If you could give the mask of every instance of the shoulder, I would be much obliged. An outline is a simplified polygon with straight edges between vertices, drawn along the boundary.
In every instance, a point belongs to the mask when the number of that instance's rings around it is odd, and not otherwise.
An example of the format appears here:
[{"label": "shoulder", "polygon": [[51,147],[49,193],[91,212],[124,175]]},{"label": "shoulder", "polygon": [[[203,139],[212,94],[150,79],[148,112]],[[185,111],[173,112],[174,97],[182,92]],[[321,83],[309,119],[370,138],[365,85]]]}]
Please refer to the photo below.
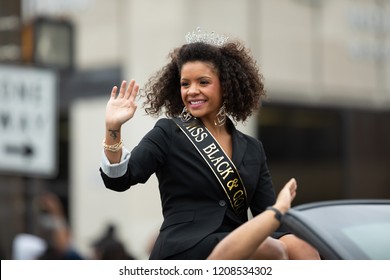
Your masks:
[{"label": "shoulder", "polygon": [[246,147],[247,151],[254,154],[255,155],[260,155],[258,154],[265,156],[265,153],[264,148],[262,143],[259,139],[249,135],[242,132],[236,128],[233,128],[232,133],[234,141],[239,145]]},{"label": "shoulder", "polygon": [[155,125],[155,127],[159,127],[164,129],[168,129],[176,126],[173,120],[169,118],[162,118],[158,119]]},{"label": "shoulder", "polygon": [[148,133],[143,137],[139,146],[152,148],[159,147],[162,149],[167,149],[171,146],[175,136],[175,130],[174,126],[175,126],[174,122],[170,119],[166,118],[161,118],[156,121],[152,129],[148,131]]},{"label": "shoulder", "polygon": [[171,119],[167,118],[159,118],[156,122],[155,126],[165,127],[166,126],[170,126],[173,121]]},{"label": "shoulder", "polygon": [[262,147],[262,144],[260,140],[259,139],[244,133],[239,130],[234,126],[232,128],[232,135],[233,135],[245,141],[250,145],[261,147]]},{"label": "shoulder", "polygon": [[148,136],[154,136],[154,137],[158,135],[161,137],[172,137],[175,131],[176,127],[177,127],[172,119],[166,118],[161,118],[157,120],[153,128],[148,134]]}]

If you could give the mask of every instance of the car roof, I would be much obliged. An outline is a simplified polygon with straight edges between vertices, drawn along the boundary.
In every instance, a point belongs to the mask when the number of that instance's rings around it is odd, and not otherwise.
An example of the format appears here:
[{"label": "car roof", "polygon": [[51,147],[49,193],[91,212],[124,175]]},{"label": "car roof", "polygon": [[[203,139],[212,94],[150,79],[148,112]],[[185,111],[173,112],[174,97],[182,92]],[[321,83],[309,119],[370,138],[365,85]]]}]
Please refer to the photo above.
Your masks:
[{"label": "car roof", "polygon": [[320,207],[324,207],[338,205],[358,205],[371,204],[369,205],[378,204],[390,204],[390,199],[341,199],[337,200],[332,200],[320,201],[302,204],[294,207],[291,209],[300,210],[298,211],[316,208]]},{"label": "car roof", "polygon": [[[283,216],[283,227],[311,244],[318,249],[321,255],[325,259],[357,259],[388,258],[390,247],[390,211],[390,199],[350,199],[348,200],[334,200],[308,203],[293,207]],[[381,241],[389,244],[381,247]],[[378,231],[386,231],[383,235]],[[371,233],[371,239],[366,233]]]}]

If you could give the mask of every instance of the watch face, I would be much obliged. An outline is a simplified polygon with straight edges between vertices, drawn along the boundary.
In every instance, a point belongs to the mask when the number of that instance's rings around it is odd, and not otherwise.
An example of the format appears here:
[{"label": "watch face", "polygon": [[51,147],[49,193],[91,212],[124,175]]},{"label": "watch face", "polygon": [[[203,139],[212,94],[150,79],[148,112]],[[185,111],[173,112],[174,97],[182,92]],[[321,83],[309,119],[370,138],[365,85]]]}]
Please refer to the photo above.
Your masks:
[{"label": "watch face", "polygon": [[35,27],[35,47],[34,62],[39,65],[60,68],[69,68],[73,65],[72,29],[69,23],[65,22],[58,22],[42,20],[36,22]]}]

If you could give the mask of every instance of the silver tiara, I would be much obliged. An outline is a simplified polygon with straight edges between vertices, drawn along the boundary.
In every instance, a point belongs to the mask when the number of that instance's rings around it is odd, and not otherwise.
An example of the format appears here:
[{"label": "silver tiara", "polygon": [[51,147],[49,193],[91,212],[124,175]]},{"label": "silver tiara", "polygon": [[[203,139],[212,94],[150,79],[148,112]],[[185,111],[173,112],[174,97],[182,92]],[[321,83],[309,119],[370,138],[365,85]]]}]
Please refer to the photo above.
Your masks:
[{"label": "silver tiara", "polygon": [[217,34],[213,32],[209,33],[205,31],[202,31],[200,27],[199,27],[195,30],[197,31],[190,32],[185,36],[186,42],[189,43],[201,42],[214,45],[217,46],[221,46],[227,41],[229,37],[222,35]]}]

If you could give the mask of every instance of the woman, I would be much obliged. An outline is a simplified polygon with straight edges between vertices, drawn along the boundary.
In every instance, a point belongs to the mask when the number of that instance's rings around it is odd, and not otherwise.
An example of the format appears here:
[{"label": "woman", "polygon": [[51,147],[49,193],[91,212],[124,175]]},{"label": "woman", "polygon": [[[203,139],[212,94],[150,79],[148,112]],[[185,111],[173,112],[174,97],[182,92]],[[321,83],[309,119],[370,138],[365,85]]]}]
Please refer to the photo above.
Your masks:
[{"label": "woman", "polygon": [[[106,127],[101,175],[107,188],[117,191],[125,191],[133,185],[146,182],[154,172],[158,179],[164,220],[150,258],[155,259],[206,259],[218,243],[231,232],[247,221],[247,211],[249,207],[254,217],[275,203],[275,195],[261,142],[256,139],[242,133],[235,128],[234,122],[244,121],[259,107],[261,98],[265,93],[262,77],[255,62],[241,42],[226,42],[225,38],[204,33],[194,33],[187,36],[188,43],[172,51],[169,63],[149,79],[145,87],[145,111],[153,116],[158,116],[164,110],[167,117],[157,121],[155,126],[130,153],[123,146],[121,135],[121,126],[133,117],[137,107],[135,99],[140,87],[134,80],[122,82],[120,89],[114,86],[106,110]],[[269,237],[252,253],[251,258],[260,259],[310,258],[315,250],[302,241],[291,235],[283,243],[284,233],[276,233],[273,238]],[[307,249],[310,255],[302,255],[298,249],[298,256],[291,244]]]}]

